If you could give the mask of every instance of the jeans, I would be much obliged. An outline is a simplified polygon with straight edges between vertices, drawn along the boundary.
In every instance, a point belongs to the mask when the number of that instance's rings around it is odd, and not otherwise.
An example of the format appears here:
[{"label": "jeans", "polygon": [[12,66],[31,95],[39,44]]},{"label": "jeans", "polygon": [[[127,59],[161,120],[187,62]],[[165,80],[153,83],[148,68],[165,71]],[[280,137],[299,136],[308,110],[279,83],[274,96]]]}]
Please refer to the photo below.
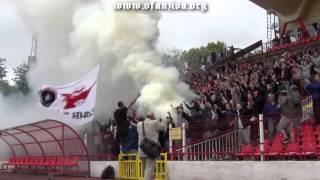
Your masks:
[{"label": "jeans", "polygon": [[156,167],[156,161],[155,159],[147,158],[141,158],[143,170],[144,170],[144,180],[154,180],[154,174]]},{"label": "jeans", "polygon": [[268,135],[269,140],[272,140],[276,132],[277,122],[275,122],[275,120],[269,117],[267,119]]}]

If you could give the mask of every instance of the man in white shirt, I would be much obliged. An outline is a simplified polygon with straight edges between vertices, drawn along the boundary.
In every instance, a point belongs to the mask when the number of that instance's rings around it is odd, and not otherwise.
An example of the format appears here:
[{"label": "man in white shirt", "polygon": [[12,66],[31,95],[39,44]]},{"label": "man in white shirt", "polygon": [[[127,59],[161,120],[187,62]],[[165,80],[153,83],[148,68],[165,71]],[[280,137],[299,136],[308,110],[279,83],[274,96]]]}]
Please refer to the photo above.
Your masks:
[{"label": "man in white shirt", "polygon": [[[144,138],[147,138],[159,144],[160,147],[159,138],[159,132],[161,131],[165,132],[167,130],[167,126],[166,123],[163,123],[157,120],[156,119],[154,113],[150,112],[149,114],[148,112],[146,119],[143,121],[138,123],[137,125],[137,129],[139,137],[139,155],[141,159],[142,163],[142,166],[144,170],[144,180],[154,180],[153,173],[155,171],[156,165],[156,159],[149,158],[145,153],[141,150],[140,145]],[[143,122],[144,123],[145,137],[143,134]]]}]

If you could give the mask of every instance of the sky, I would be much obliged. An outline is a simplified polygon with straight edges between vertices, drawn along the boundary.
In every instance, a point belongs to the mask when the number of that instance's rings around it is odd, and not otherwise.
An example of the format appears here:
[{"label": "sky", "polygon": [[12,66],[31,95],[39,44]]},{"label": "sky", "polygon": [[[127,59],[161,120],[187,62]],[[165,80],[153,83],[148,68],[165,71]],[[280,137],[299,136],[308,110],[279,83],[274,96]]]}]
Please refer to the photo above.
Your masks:
[{"label": "sky", "polygon": [[[233,45],[237,47],[243,48],[259,40],[266,38],[266,11],[248,0],[201,0],[209,4],[209,9],[206,13],[186,11],[180,12],[163,12],[162,17],[159,24],[160,34],[158,45],[158,49],[162,50],[173,49],[180,49],[184,50],[205,45],[209,42],[222,41],[227,43],[227,45]],[[7,65],[9,68],[9,77],[12,77],[12,68],[20,64],[27,59],[31,48],[32,33],[27,28],[19,18],[11,5],[5,2],[0,0],[0,57],[7,59]],[[188,0],[192,2],[197,0]]]}]

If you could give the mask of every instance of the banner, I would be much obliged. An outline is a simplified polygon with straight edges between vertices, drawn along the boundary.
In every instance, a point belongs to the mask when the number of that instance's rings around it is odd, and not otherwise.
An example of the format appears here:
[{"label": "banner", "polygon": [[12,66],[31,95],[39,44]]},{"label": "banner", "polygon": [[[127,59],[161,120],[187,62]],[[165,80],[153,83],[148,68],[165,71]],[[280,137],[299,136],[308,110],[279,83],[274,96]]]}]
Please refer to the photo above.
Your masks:
[{"label": "banner", "polygon": [[302,118],[301,122],[303,122],[309,120],[313,120],[313,103],[312,96],[310,96],[306,98],[302,101]]},{"label": "banner", "polygon": [[41,104],[46,107],[57,111],[61,113],[64,117],[63,121],[70,124],[77,125],[81,125],[93,120],[94,116],[96,97],[97,79],[99,71],[99,65],[78,80],[67,85],[54,87],[55,86],[45,86],[39,91],[40,99]]},{"label": "banner", "polygon": [[182,138],[182,129],[180,128],[172,128],[172,140],[181,140]]}]

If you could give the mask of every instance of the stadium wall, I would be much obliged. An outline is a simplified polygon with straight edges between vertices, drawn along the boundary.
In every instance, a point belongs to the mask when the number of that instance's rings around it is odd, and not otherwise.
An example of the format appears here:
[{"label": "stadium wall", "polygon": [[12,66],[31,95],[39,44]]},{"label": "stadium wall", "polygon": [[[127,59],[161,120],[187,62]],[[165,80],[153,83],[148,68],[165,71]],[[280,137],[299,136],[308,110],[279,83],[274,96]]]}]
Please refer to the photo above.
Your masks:
[{"label": "stadium wall", "polygon": [[[249,161],[202,161],[169,161],[168,166],[169,180],[175,180],[179,179],[188,180],[235,180],[233,179],[242,180],[320,180],[320,161],[267,161],[263,162]],[[96,177],[100,177],[102,170],[109,165],[113,166],[117,170],[118,165],[117,161],[91,161],[91,176]]]}]

